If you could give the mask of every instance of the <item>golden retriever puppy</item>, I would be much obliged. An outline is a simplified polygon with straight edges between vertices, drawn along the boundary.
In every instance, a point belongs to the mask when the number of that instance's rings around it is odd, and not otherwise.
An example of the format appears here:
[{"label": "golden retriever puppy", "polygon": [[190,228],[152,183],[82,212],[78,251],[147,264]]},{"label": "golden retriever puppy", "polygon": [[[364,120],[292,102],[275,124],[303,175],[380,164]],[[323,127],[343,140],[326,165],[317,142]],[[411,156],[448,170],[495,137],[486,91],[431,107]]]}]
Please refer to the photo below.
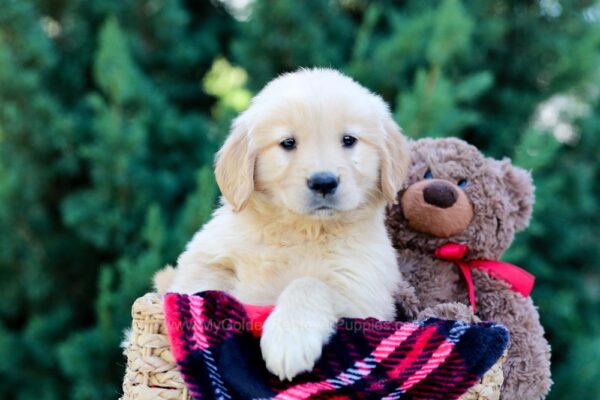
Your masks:
[{"label": "golden retriever puppy", "polygon": [[[334,328],[337,320],[342,317],[393,319],[395,314],[394,295],[401,281],[394,252],[384,226],[385,201],[393,202],[407,170],[408,154],[405,141],[383,100],[344,75],[329,69],[304,69],[277,77],[254,97],[248,109],[235,120],[230,134],[217,156],[215,174],[223,195],[222,206],[216,210],[212,219],[195,235],[179,258],[170,291],[190,294],[205,290],[224,290],[246,303],[263,305],[276,304],[275,310],[265,322],[260,344],[267,368],[281,379],[289,379],[312,368]],[[168,270],[158,280],[165,280]]]}]

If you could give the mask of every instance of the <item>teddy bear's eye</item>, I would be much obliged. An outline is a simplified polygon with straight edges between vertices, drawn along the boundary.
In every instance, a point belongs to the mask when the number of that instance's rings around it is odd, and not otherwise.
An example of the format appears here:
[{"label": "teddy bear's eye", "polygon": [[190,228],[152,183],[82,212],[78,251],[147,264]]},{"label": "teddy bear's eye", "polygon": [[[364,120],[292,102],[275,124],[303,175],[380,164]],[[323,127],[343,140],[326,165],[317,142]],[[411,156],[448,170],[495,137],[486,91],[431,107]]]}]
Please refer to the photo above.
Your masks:
[{"label": "teddy bear's eye", "polygon": [[433,177],[431,170],[427,170],[427,171],[424,175],[424,179],[432,179]]},{"label": "teddy bear's eye", "polygon": [[467,185],[468,181],[466,179],[462,179],[458,181],[458,186],[462,189],[464,189]]}]

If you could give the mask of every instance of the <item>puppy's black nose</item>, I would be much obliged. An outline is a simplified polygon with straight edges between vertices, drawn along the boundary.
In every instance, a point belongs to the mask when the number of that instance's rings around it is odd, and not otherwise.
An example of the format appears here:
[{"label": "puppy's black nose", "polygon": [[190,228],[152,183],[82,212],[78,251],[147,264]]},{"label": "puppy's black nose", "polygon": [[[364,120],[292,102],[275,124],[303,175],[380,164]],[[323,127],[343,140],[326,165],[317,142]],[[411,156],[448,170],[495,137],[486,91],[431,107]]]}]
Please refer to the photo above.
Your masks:
[{"label": "puppy's black nose", "polygon": [[443,181],[435,181],[425,187],[423,191],[423,197],[426,203],[441,208],[448,208],[452,206],[457,201],[458,195],[456,191],[451,184]]},{"label": "puppy's black nose", "polygon": [[329,172],[319,172],[312,175],[307,181],[307,185],[313,192],[318,193],[324,196],[335,193],[339,183],[339,179],[333,174]]}]

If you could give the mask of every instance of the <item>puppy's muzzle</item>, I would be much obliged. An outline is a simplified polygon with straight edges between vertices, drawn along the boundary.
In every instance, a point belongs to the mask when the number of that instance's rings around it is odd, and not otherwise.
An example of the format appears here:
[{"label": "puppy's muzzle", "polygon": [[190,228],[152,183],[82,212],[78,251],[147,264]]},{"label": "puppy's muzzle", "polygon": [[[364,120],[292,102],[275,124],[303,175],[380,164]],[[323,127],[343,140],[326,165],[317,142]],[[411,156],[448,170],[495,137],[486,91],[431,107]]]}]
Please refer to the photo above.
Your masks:
[{"label": "puppy's muzzle", "polygon": [[339,185],[339,178],[332,173],[328,172],[317,172],[307,179],[307,186],[313,193],[322,195],[324,197],[328,195],[333,195],[337,189]]}]

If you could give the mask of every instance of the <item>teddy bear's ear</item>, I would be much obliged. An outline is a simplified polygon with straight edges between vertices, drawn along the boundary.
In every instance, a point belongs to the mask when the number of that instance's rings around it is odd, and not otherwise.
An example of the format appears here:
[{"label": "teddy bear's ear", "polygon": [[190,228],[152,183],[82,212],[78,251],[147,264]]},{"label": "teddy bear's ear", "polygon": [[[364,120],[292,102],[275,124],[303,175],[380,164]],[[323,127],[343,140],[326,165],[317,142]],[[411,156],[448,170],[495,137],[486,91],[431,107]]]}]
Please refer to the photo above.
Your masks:
[{"label": "teddy bear's ear", "polygon": [[507,191],[509,211],[509,217],[516,231],[524,230],[528,225],[532,212],[534,201],[534,193],[535,189],[530,172],[515,166],[511,163],[509,159],[503,159],[500,163],[500,167],[502,175],[502,179],[505,185]]}]

